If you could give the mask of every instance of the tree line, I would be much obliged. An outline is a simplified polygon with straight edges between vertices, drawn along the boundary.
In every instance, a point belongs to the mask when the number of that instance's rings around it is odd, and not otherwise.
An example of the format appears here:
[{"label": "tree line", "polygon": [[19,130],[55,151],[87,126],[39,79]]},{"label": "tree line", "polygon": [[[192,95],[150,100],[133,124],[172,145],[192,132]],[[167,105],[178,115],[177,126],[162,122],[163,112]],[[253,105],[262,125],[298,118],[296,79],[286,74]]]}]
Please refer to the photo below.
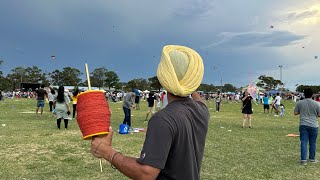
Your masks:
[{"label": "tree line", "polygon": [[[44,73],[38,66],[24,67],[19,66],[12,69],[5,77],[2,71],[0,71],[0,90],[14,90],[20,88],[20,83],[24,82],[31,83],[38,83],[46,85],[44,86],[55,85],[83,86],[87,86],[87,80],[84,81],[80,78],[83,74],[79,69],[71,67],[66,67],[61,70],[57,69],[48,73]],[[141,78],[136,78],[131,80],[127,82],[121,82],[119,77],[117,73],[104,67],[99,67],[90,72],[90,76],[91,86],[110,89],[112,88],[116,90],[131,91],[138,83],[138,88],[142,90],[146,89],[159,91],[162,87],[156,75],[147,79]],[[287,90],[283,88],[284,84],[280,80],[264,75],[259,76],[257,86],[264,88],[267,90],[276,89]],[[197,90],[207,92],[232,92],[241,91],[243,88],[238,88],[231,84],[225,84],[221,87],[222,86],[216,86],[212,84],[201,84]],[[320,86],[315,86],[299,85],[296,89],[297,92],[302,92],[304,88],[308,87],[312,88],[316,92],[320,92]],[[0,59],[0,68],[4,61]]]},{"label": "tree line", "polygon": [[[83,86],[87,86],[87,80],[84,81],[80,78],[83,74],[79,69],[71,67],[66,67],[61,70],[57,69],[53,71],[48,73],[44,73],[43,70],[36,66],[27,67],[23,67],[19,66],[12,69],[5,77],[2,71],[0,71],[0,90],[12,90],[19,89],[21,83],[35,83],[44,84],[45,86],[54,85]],[[113,88],[117,90],[123,90],[130,91],[138,84],[140,89],[151,89],[159,91],[162,87],[156,76],[147,79],[139,78],[133,79],[127,82],[120,82],[120,79],[117,73],[104,67],[100,67],[93,70],[90,75],[91,86],[96,87],[109,89]],[[3,60],[0,60],[0,67],[3,62]]]}]

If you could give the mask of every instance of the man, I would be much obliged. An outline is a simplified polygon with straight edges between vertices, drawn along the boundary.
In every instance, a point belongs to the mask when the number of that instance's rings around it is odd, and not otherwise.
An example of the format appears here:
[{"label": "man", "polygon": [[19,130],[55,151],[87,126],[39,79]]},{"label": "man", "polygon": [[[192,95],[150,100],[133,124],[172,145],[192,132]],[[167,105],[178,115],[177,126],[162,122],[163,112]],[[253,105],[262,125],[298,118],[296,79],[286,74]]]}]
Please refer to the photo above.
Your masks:
[{"label": "man", "polygon": [[127,92],[123,99],[123,109],[125,117],[124,118],[123,124],[127,124],[130,128],[131,126],[131,108],[133,108],[134,107],[133,102],[133,94],[132,92],[128,92],[128,94]]},{"label": "man", "polygon": [[138,84],[136,84],[136,88],[134,89],[135,97],[135,104],[136,110],[139,110],[140,96],[140,92],[138,88]]},{"label": "man", "polygon": [[277,115],[280,111],[280,108],[279,110],[281,102],[281,98],[279,93],[277,93],[277,95],[275,99],[274,105],[276,112]]},{"label": "man", "polygon": [[147,112],[145,121],[149,120],[148,119],[149,114],[152,116],[154,113],[154,107],[155,97],[153,92],[150,92],[148,95],[147,102],[148,100],[148,112]]},{"label": "man", "polygon": [[[112,129],[110,128],[110,133],[106,136],[94,138],[91,145],[91,151],[95,157],[107,159],[109,162],[122,173],[132,179],[182,179],[186,180],[191,179],[197,180],[200,179],[200,171],[204,150],[209,118],[209,112],[207,107],[200,97],[195,91],[201,83],[204,70],[202,60],[199,54],[187,47],[170,45],[163,48],[163,52],[157,73],[158,78],[162,86],[167,90],[168,104],[165,108],[156,113],[149,121],[145,142],[139,158],[127,157],[116,151],[111,147],[112,137]],[[192,98],[188,98],[191,94]]]},{"label": "man", "polygon": [[268,112],[269,113],[270,106],[269,105],[269,99],[267,94],[265,94],[263,98],[264,112],[265,113],[266,108]]},{"label": "man", "polygon": [[220,92],[217,93],[216,102],[216,112],[219,112],[220,110],[220,108],[222,97],[220,93]]},{"label": "man", "polygon": [[48,98],[48,94],[47,93],[44,89],[44,85],[41,85],[40,89],[39,89],[36,91],[37,101],[36,116],[39,117],[38,112],[40,108],[41,115],[41,117],[43,113],[44,103],[45,97]]},{"label": "man", "polygon": [[307,151],[308,141],[309,143],[309,161],[312,163],[317,163],[316,156],[316,143],[318,132],[318,118],[320,115],[320,104],[312,99],[313,91],[311,88],[306,88],[304,91],[305,99],[298,102],[295,107],[294,112],[295,115],[300,115],[300,121],[299,126],[301,147],[301,159],[300,163],[303,165],[307,165]]}]

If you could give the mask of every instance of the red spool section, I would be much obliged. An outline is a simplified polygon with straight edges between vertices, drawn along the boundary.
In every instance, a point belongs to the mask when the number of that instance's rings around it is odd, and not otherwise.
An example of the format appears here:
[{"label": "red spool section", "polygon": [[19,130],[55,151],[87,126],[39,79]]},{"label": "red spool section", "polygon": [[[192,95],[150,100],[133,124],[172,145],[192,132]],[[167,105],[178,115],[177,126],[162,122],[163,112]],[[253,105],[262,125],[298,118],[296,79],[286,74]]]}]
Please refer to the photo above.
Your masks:
[{"label": "red spool section", "polygon": [[101,91],[88,91],[83,93],[82,93],[78,96],[77,107],[77,121],[83,136],[84,141],[85,140],[89,140],[94,136],[103,135],[108,134],[110,123],[110,116],[111,114],[109,108],[108,102],[107,102],[103,92]]}]

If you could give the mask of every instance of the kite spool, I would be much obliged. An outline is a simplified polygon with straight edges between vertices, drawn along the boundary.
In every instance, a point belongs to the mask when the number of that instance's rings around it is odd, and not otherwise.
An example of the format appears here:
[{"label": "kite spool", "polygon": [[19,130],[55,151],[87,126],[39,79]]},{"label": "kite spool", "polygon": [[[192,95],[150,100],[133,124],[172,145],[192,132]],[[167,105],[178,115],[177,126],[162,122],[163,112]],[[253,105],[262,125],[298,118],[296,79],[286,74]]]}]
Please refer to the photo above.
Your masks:
[{"label": "kite spool", "polygon": [[90,91],[91,90],[88,91],[80,94],[78,98],[77,107],[77,121],[83,136],[84,141],[85,140],[89,140],[93,138],[92,137],[101,135],[105,135],[108,134],[110,123],[110,116],[111,114],[109,110],[109,106],[107,102],[103,92],[98,90],[94,90]]}]

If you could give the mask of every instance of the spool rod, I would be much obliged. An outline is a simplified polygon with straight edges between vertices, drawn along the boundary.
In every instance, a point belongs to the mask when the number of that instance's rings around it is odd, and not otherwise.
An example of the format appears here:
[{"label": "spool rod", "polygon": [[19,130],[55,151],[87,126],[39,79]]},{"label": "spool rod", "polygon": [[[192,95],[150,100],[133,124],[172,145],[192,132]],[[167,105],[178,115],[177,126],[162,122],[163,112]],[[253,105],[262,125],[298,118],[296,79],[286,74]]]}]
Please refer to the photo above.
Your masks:
[{"label": "spool rod", "polygon": [[[91,91],[91,86],[89,72],[88,68],[88,64],[86,63],[85,62],[85,67],[87,80],[88,86],[88,90]],[[102,161],[103,160],[99,159],[100,171],[101,172],[103,172],[102,165]]]}]

